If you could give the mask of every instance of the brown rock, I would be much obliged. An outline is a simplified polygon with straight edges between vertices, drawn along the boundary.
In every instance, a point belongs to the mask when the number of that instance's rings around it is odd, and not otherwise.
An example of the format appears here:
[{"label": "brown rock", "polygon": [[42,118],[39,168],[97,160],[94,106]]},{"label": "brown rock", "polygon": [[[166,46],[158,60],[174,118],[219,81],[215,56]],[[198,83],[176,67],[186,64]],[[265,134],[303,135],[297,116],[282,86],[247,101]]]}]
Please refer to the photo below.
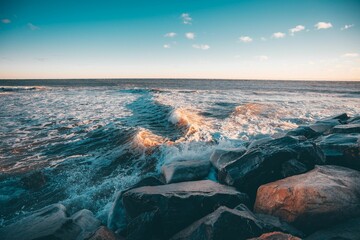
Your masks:
[{"label": "brown rock", "polygon": [[105,226],[101,226],[89,239],[90,240],[120,240],[120,237],[118,237],[110,230],[106,227]]},{"label": "brown rock", "polygon": [[285,221],[292,223],[301,230],[307,232],[311,232],[318,229],[352,217],[360,216],[360,172],[355,170],[337,166],[317,166],[314,170],[304,174],[294,176],[264,185],[259,187],[254,208],[255,212],[273,215]]},{"label": "brown rock", "polygon": [[280,232],[270,232],[272,233],[267,233],[261,235],[261,236],[254,238],[248,240],[301,240],[300,238],[293,236],[289,234],[287,234]]}]

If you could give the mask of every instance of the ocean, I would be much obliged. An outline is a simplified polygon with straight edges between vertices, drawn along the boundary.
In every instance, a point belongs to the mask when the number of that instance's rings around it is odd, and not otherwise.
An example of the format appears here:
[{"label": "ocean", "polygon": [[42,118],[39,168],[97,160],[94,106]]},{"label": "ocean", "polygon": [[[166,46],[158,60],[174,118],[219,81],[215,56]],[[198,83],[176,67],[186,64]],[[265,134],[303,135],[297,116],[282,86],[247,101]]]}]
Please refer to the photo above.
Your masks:
[{"label": "ocean", "polygon": [[96,80],[92,79],[70,80],[0,80],[0,226],[6,226],[32,211],[54,203],[62,203],[73,213],[84,208],[91,210],[105,225],[109,210],[117,192],[127,188],[146,175],[159,173],[163,163],[184,159],[207,160],[215,149],[240,147],[252,140],[268,136],[280,136],[289,129],[314,122],[318,119],[346,112],[351,116],[360,113],[360,82],[263,81],[256,81],[157,79],[124,79]]}]

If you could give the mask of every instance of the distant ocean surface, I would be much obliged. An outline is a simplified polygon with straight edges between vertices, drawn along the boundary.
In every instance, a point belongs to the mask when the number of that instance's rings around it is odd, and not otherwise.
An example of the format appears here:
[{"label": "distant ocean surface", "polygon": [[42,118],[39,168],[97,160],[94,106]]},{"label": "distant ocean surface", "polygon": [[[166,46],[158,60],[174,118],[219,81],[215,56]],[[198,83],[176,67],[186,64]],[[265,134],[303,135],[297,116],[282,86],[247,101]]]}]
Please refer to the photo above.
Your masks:
[{"label": "distant ocean surface", "polygon": [[259,81],[197,80],[113,79],[115,80],[0,80],[0,226],[7,225],[27,213],[53,203],[61,202],[72,212],[85,208],[89,209],[106,224],[108,213],[117,191],[125,189],[144,176],[159,172],[162,163],[182,159],[208,159],[214,149],[238,147],[246,141],[266,136],[280,136],[283,132],[303,124],[312,123],[318,119],[345,112],[351,115],[360,114],[360,82]]}]

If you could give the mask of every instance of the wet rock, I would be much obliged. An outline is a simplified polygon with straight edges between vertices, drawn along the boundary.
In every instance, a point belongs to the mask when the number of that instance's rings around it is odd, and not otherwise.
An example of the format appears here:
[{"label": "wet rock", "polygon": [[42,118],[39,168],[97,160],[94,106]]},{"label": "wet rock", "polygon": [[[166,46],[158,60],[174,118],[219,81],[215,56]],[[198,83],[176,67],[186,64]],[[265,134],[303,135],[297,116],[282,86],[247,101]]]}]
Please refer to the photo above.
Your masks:
[{"label": "wet rock", "polygon": [[307,240],[333,240],[337,239],[342,240],[359,240],[360,238],[360,218],[356,218],[354,219],[350,219],[347,221],[342,223],[316,232],[304,239]]},{"label": "wet rock", "polygon": [[76,239],[82,230],[81,227],[76,224],[74,224],[72,219],[67,217],[66,209],[63,205],[59,204],[53,204],[37,211],[33,212],[30,216],[26,217],[19,221],[4,228],[0,229],[0,234],[3,240],[12,239],[22,240],[39,239]]},{"label": "wet rock", "polygon": [[143,213],[131,220],[124,231],[119,234],[126,236],[126,239],[131,240],[140,240],[144,239],[144,236],[147,236],[147,239],[152,239],[151,235],[152,236],[159,236],[162,234],[161,230],[162,229],[157,226],[158,222],[160,219],[160,213],[159,209],[155,209],[155,210]]},{"label": "wet rock", "polygon": [[320,134],[329,134],[332,128],[336,126],[341,124],[340,120],[336,119],[330,119],[332,120],[321,121],[317,121],[316,123],[309,125],[309,129],[310,128],[314,131]]},{"label": "wet rock", "polygon": [[276,139],[261,145],[251,150],[237,160],[226,165],[219,174],[219,181],[226,184],[234,186],[240,190],[250,194],[251,196],[255,196],[257,188],[261,185],[270,182],[286,177],[286,175],[283,175],[282,167],[284,163],[290,160],[296,160],[305,166],[308,170],[313,168],[315,164],[322,164],[325,162],[323,154],[319,148],[314,144],[308,141],[302,142],[290,136],[287,136],[282,138]]},{"label": "wet rock", "polygon": [[308,171],[309,170],[306,165],[294,159],[291,159],[291,160],[284,162],[282,165],[281,175],[284,177],[287,177],[304,173]]},{"label": "wet rock", "polygon": [[331,134],[320,139],[317,143],[324,153],[326,160],[326,164],[337,165],[346,167],[358,170],[360,170],[360,134]]},{"label": "wet rock", "polygon": [[264,138],[257,139],[253,141],[249,144],[248,149],[252,149],[262,144],[264,144],[273,140],[275,138],[269,137],[262,137]]},{"label": "wet rock", "polygon": [[[158,211],[154,216],[156,216],[156,223],[147,233],[147,239],[157,238],[162,239],[166,239],[195,221],[208,214],[221,205],[230,207],[234,207],[241,203],[248,203],[248,199],[247,195],[236,191],[233,187],[226,186],[207,180],[196,181],[177,183],[159,186],[155,186],[143,187],[130,190],[123,194],[123,203],[126,210],[126,216],[130,222],[140,216],[147,217],[142,214]],[[127,235],[136,235],[136,233],[127,231]]]},{"label": "wet rock", "polygon": [[345,122],[350,118],[346,113],[342,113],[342,114],[337,115],[322,119],[319,121],[323,121],[334,120],[334,119],[339,120]]},{"label": "wet rock", "polygon": [[[270,217],[270,222],[264,222],[264,219],[269,220],[264,217],[262,219],[255,215],[244,205],[240,205],[233,209],[225,207],[221,207],[212,213],[204,217],[178,233],[171,238],[175,240],[186,239],[237,239],[246,239],[250,237],[255,237],[261,235],[262,233],[277,230],[282,230],[284,226],[279,221],[274,221],[275,217]],[[284,228],[285,230],[290,230],[299,233],[298,231],[288,227],[288,229]]]},{"label": "wet rock", "polygon": [[358,184],[360,180],[360,172],[347,168],[336,166],[317,166],[314,170],[304,174],[294,176],[264,185],[258,189],[254,208],[255,212],[276,216],[285,221],[293,224],[298,228],[306,232],[312,232],[320,228],[325,227],[352,217],[360,216],[360,185]]},{"label": "wet rock", "polygon": [[299,127],[291,130],[287,132],[286,136],[303,136],[307,139],[315,138],[321,135],[322,134],[312,129],[311,127],[307,126],[301,126]]},{"label": "wet rock", "polygon": [[188,181],[199,180],[205,178],[208,174],[210,170],[210,162],[208,161],[194,160],[184,160],[180,161],[176,161],[166,164],[162,166],[162,172],[165,178],[166,183],[172,183]]},{"label": "wet rock", "polygon": [[347,123],[352,123],[352,124],[356,123],[356,124],[360,123],[360,115],[357,115],[347,120]]},{"label": "wet rock", "polygon": [[129,188],[124,191],[117,193],[117,195],[114,202],[112,207],[109,213],[108,220],[108,227],[113,230],[123,231],[126,227],[127,225],[127,221],[125,217],[125,210],[122,201],[122,197],[123,193],[129,190],[145,186],[155,186],[162,185],[164,184],[164,180],[162,175],[158,176],[149,176],[142,179],[138,182]]},{"label": "wet rock", "polygon": [[261,236],[255,238],[247,239],[250,240],[301,240],[300,238],[293,236],[292,235],[280,232],[269,232],[271,233],[266,233],[261,235]]},{"label": "wet rock", "polygon": [[105,226],[101,226],[101,227],[97,229],[97,231],[87,240],[120,240],[121,238],[115,235],[114,232],[113,232],[106,227]]},{"label": "wet rock", "polygon": [[223,166],[224,166],[230,162],[240,157],[246,152],[246,148],[244,147],[239,147],[241,148],[225,149],[216,149],[212,154],[210,158],[211,163],[213,166],[217,171],[221,170]]},{"label": "wet rock", "polygon": [[47,181],[47,177],[46,176],[43,172],[39,171],[37,171],[27,175],[22,178],[21,179],[21,185],[27,189],[35,190],[39,190],[41,188],[45,185]]},{"label": "wet rock", "polygon": [[360,123],[356,124],[349,124],[339,125],[335,126],[332,130],[333,133],[360,133]]},{"label": "wet rock", "polygon": [[78,225],[81,229],[81,233],[78,235],[77,239],[83,239],[87,238],[93,234],[98,228],[101,225],[100,221],[95,218],[92,212],[86,209],[83,209],[74,214],[71,218],[72,219],[74,224]]}]

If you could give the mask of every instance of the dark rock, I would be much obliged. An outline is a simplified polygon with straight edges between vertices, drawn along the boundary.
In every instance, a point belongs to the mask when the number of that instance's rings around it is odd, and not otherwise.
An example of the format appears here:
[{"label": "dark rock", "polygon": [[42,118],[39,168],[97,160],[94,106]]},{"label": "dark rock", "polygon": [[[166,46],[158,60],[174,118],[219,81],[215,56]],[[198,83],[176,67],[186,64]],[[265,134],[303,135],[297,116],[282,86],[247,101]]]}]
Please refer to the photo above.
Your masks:
[{"label": "dark rock", "polygon": [[324,153],[326,160],[326,164],[337,165],[352,168],[360,171],[360,134],[332,134],[327,136],[326,136],[321,139],[317,143]]},{"label": "dark rock", "polygon": [[360,115],[357,115],[347,120],[347,123],[352,123],[352,124],[356,123],[360,123]]},{"label": "dark rock", "polygon": [[166,183],[172,183],[204,179],[208,174],[210,170],[210,162],[208,161],[194,160],[184,160],[180,161],[176,161],[166,164],[162,166],[162,172],[165,178]]},{"label": "dark rock", "polygon": [[257,139],[253,141],[249,144],[248,149],[252,149],[260,145],[264,144],[273,140],[275,139],[271,137],[262,137],[264,138]]},{"label": "dark rock", "polygon": [[37,171],[27,175],[20,179],[22,184],[26,189],[37,190],[41,188],[45,185],[47,181],[47,177],[46,176],[43,172],[39,171]]},{"label": "dark rock", "polygon": [[216,149],[212,154],[210,158],[210,160],[214,168],[218,171],[222,169],[225,165],[234,160],[240,157],[246,152],[246,148],[244,147],[239,147],[241,148],[225,149]]},{"label": "dark rock", "polygon": [[254,210],[258,213],[269,214],[278,217],[284,221],[294,224],[299,229],[309,233],[321,228],[326,227],[352,217],[360,216],[360,185],[358,184],[360,180],[360,172],[347,168],[336,166],[317,166],[314,170],[304,174],[294,176],[264,185],[258,188]]},{"label": "dark rock", "polygon": [[330,120],[322,121],[318,121],[315,123],[308,126],[314,131],[320,134],[329,134],[331,130],[333,127],[341,124],[340,120],[336,119],[332,119]]},{"label": "dark rock", "polygon": [[335,126],[332,130],[333,133],[360,133],[360,123],[358,124],[351,124],[339,125]]},{"label": "dark rock", "polygon": [[335,116],[333,116],[326,118],[319,120],[321,121],[326,121],[336,119],[344,122],[348,120],[350,117],[345,113],[340,114]]},{"label": "dark rock", "polygon": [[131,220],[128,225],[124,232],[120,235],[122,235],[126,236],[126,239],[131,240],[143,240],[145,235],[147,239],[156,239],[156,237],[154,238],[151,236],[161,236],[162,233],[161,230],[157,224],[159,223],[160,219],[160,214],[159,209],[155,209],[155,210],[143,213]]},{"label": "dark rock", "polygon": [[261,185],[270,182],[286,177],[282,171],[284,163],[290,160],[295,160],[303,164],[308,170],[313,168],[315,164],[321,164],[325,163],[322,151],[314,144],[308,141],[302,142],[292,137],[288,136],[279,139],[275,139],[265,144],[263,144],[251,150],[237,160],[226,165],[219,174],[219,181],[226,184],[234,186],[240,190],[250,194],[251,196],[255,196],[257,188]]},{"label": "dark rock", "polygon": [[110,230],[104,226],[99,227],[101,228],[96,229],[98,230],[88,239],[91,240],[120,240],[121,238],[117,236]]},{"label": "dark rock", "polygon": [[356,218],[354,219],[350,219],[347,221],[342,223],[316,232],[304,239],[307,240],[333,240],[337,239],[342,240],[359,240],[360,238],[360,218]]},{"label": "dark rock", "polygon": [[282,165],[281,175],[284,177],[287,177],[304,173],[308,171],[309,170],[306,165],[305,165],[297,160],[293,159],[290,160],[285,162]]},{"label": "dark rock", "polygon": [[[208,214],[218,207],[222,205],[230,207],[234,207],[241,203],[248,203],[248,199],[247,195],[236,191],[233,187],[226,186],[207,180],[197,181],[177,183],[159,186],[142,187],[130,190],[123,194],[123,203],[126,210],[127,217],[130,222],[141,215],[149,219],[149,215],[142,215],[148,212],[150,214],[158,209],[158,213],[155,214],[156,218],[156,223],[153,227],[147,234],[147,239],[157,238],[162,239],[166,239],[195,221]],[[127,235],[136,235],[136,233],[127,231]]]},{"label": "dark rock", "polygon": [[162,175],[160,176],[149,176],[142,179],[138,182],[129,188],[124,191],[117,193],[117,195],[114,202],[112,207],[109,213],[108,220],[108,227],[113,230],[123,231],[126,227],[127,225],[127,221],[125,217],[125,210],[122,201],[122,197],[123,193],[129,190],[145,186],[155,186],[162,185],[164,184],[164,180],[162,179]]},{"label": "dark rock", "polygon": [[293,236],[289,234],[287,234],[280,232],[269,232],[271,233],[266,233],[261,235],[261,236],[255,238],[247,239],[250,240],[301,240],[300,238]]},{"label": "dark rock", "polygon": [[287,132],[286,136],[303,136],[307,139],[315,138],[321,135],[322,134],[314,130],[310,127],[306,126],[300,126],[300,127],[293,129]]},{"label": "dark rock", "polygon": [[83,239],[87,238],[93,234],[98,228],[101,225],[100,221],[95,218],[92,212],[86,209],[83,209],[74,214],[71,218],[72,219],[74,224],[78,225],[81,229],[81,233],[78,235],[77,239]]},{"label": "dark rock", "polygon": [[269,220],[264,217],[261,219],[255,215],[244,205],[240,205],[234,209],[230,209],[226,207],[221,207],[212,213],[204,217],[178,233],[171,238],[172,240],[189,239],[210,239],[214,240],[219,239],[245,239],[251,237],[255,237],[265,232],[280,230],[289,230],[301,234],[303,234],[295,229],[292,229],[289,225],[288,229],[284,228],[283,227],[278,219],[274,221],[276,218],[269,216],[270,220],[268,223],[263,220]]},{"label": "dark rock", "polygon": [[82,230],[81,227],[76,224],[74,224],[72,219],[67,217],[66,209],[63,205],[59,204],[53,204],[37,211],[33,212],[30,216],[26,217],[19,221],[4,228],[0,229],[0,233],[1,239],[5,240],[10,239],[24,240],[37,239],[76,239]]}]

